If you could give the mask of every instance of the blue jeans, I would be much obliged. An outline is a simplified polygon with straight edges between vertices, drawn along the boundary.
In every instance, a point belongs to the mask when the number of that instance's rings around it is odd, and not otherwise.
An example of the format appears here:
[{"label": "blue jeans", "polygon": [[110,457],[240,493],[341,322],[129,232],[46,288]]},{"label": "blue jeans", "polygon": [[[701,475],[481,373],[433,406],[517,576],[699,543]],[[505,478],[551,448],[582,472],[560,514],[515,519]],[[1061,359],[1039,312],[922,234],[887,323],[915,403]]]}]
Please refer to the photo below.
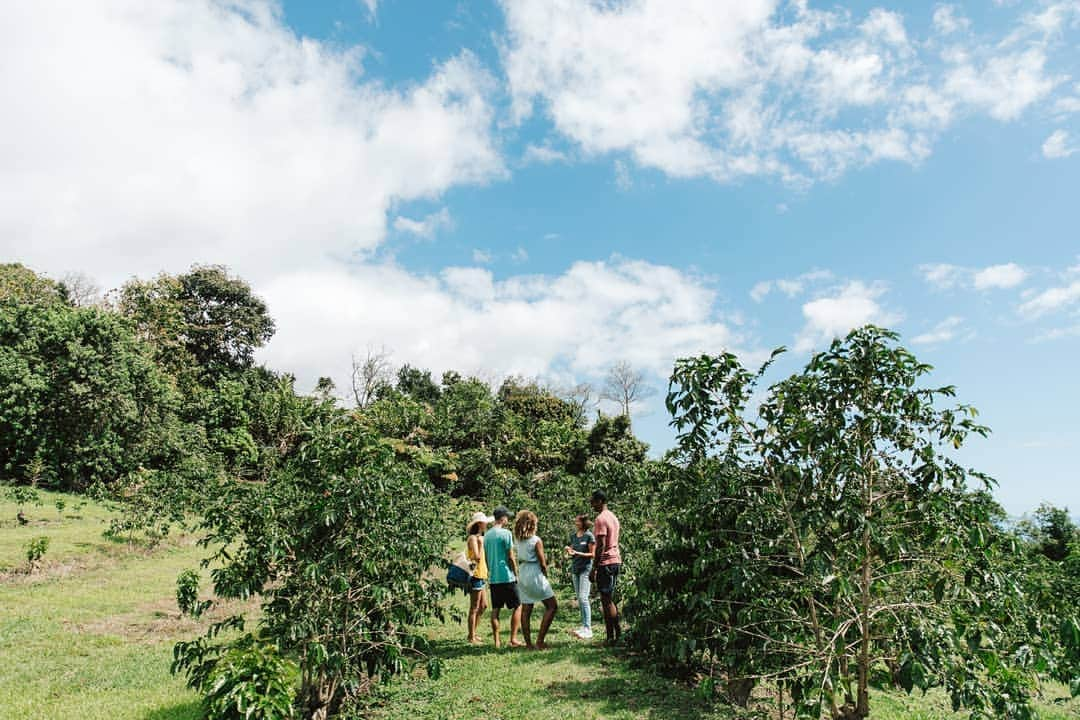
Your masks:
[{"label": "blue jeans", "polygon": [[582,627],[591,628],[591,614],[590,595],[591,585],[589,577],[590,571],[588,570],[582,573],[572,573],[572,579],[575,595],[578,600],[582,623]]}]

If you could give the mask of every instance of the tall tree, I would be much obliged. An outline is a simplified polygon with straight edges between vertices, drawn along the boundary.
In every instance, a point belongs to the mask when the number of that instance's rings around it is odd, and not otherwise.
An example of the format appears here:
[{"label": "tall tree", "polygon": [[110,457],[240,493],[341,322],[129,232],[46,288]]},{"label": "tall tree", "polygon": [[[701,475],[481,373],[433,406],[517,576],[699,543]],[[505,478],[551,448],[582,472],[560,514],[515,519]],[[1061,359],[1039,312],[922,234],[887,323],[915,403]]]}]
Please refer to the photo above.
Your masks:
[{"label": "tall tree", "polygon": [[273,336],[275,326],[264,301],[256,295],[245,281],[231,275],[224,266],[196,265],[186,274],[175,276],[163,274],[151,281],[130,281],[121,290],[119,309],[135,321],[145,337],[155,343],[163,360],[175,367],[180,361],[176,356],[176,350],[183,350],[203,373],[213,377],[248,368],[252,365],[255,351]]},{"label": "tall tree", "polygon": [[99,305],[105,300],[102,290],[95,280],[85,273],[77,272],[71,272],[64,275],[60,282],[66,292],[69,302],[76,307],[85,307]]},{"label": "tall tree", "polygon": [[354,355],[352,359],[351,385],[356,407],[365,408],[375,399],[380,391],[392,384],[393,376],[389,350],[384,347],[377,350],[369,346],[363,359]]},{"label": "tall tree", "polygon": [[605,378],[604,384],[599,398],[619,404],[621,414],[629,418],[634,403],[647,399],[656,393],[656,389],[647,384],[643,372],[633,367],[629,362],[619,361],[610,368]]}]

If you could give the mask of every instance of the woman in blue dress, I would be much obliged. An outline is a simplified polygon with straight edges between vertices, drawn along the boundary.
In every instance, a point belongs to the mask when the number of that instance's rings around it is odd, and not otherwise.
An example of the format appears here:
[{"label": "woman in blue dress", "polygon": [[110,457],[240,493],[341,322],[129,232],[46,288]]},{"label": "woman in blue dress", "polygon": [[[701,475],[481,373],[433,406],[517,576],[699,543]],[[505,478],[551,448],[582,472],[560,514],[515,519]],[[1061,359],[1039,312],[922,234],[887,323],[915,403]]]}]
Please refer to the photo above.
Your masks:
[{"label": "woman in blue dress", "polygon": [[543,603],[545,610],[537,637],[535,649],[543,650],[548,647],[545,641],[548,632],[557,610],[557,601],[551,585],[547,578],[548,566],[542,541],[537,534],[538,520],[535,514],[524,509],[516,515],[514,527],[515,549],[518,565],[517,588],[523,608],[522,613],[522,628],[526,645],[530,650],[535,648],[532,642],[530,621],[533,605],[537,603]]}]

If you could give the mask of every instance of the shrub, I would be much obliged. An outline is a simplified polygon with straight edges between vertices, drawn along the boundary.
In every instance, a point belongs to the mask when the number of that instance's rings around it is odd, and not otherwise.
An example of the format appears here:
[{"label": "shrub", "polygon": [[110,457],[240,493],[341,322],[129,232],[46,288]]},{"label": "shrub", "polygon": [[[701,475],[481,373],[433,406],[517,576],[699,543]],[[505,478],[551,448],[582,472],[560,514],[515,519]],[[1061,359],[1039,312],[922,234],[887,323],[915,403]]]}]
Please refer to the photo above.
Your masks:
[{"label": "shrub", "polygon": [[47,536],[40,536],[31,540],[26,547],[26,554],[29,568],[32,570],[36,568],[47,551],[50,544],[50,538]]},{"label": "shrub", "polygon": [[[266,483],[227,483],[204,513],[205,544],[221,549],[209,560],[221,564],[212,571],[216,596],[241,600],[258,594],[263,598],[260,635],[297,660],[301,671],[300,705],[304,718],[324,718],[337,711],[345,700],[379,679],[406,670],[411,658],[422,658],[426,642],[413,629],[431,616],[441,616],[445,584],[428,571],[440,563],[448,541],[444,504],[421,469],[397,459],[394,448],[345,414],[327,407],[323,417],[306,428],[296,453],[285,460]],[[213,641],[221,629],[242,627],[243,620],[237,615],[211,627],[206,636],[176,645],[173,670],[186,672],[192,686],[201,686],[201,678],[212,676],[229,650]]]},{"label": "shrub", "polygon": [[204,708],[207,720],[286,720],[296,717],[294,705],[295,685],[298,674],[296,665],[282,657],[272,646],[260,643],[246,636],[220,658],[205,687]]}]

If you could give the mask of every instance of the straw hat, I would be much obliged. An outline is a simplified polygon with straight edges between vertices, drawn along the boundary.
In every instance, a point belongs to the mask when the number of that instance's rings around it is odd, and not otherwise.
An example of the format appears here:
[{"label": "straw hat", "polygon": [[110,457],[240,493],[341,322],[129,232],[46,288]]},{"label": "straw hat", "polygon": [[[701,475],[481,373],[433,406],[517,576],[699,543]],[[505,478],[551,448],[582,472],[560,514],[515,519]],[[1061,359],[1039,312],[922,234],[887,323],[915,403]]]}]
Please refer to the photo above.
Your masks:
[{"label": "straw hat", "polygon": [[494,522],[494,518],[486,515],[482,512],[477,512],[472,515],[466,526],[466,532],[468,533],[476,523],[481,522],[489,524]]}]

